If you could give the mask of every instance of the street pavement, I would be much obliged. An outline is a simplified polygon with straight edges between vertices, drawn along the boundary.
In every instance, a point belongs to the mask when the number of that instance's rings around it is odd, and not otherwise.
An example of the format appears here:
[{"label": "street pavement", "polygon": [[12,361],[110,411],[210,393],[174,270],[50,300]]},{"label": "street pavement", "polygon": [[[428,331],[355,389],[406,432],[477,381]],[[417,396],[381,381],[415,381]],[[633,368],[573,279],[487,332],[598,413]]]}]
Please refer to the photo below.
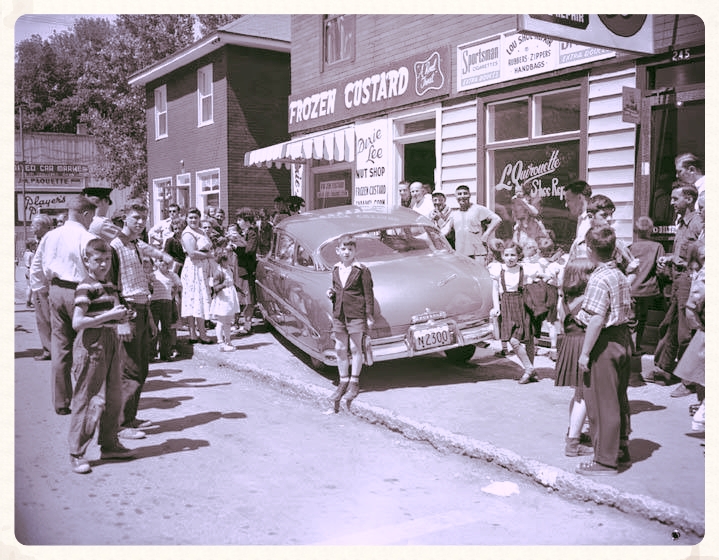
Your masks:
[{"label": "street pavement", "polygon": [[[692,432],[688,406],[696,402],[696,397],[670,398],[671,388],[650,384],[629,388],[632,428],[630,443],[631,465],[614,477],[587,478],[573,473],[576,465],[587,458],[567,458],[563,451],[572,389],[554,386],[553,362],[541,355],[535,361],[540,381],[522,386],[516,382],[522,371],[516,358],[497,358],[498,343],[478,349],[469,364],[452,366],[441,353],[397,362],[382,362],[363,370],[360,393],[349,412],[343,408],[340,414],[352,414],[443,450],[491,462],[521,474],[569,498],[611,505],[621,510],[665,523],[670,529],[702,536],[705,530],[705,458],[704,433]],[[233,339],[238,352],[222,353],[217,345],[184,346],[202,360],[243,372],[297,397],[317,402],[318,414],[324,411],[336,377],[336,369],[318,372],[309,367],[309,360],[298,352],[277,351],[277,340],[290,347],[277,336],[259,324],[250,335]],[[16,286],[15,311],[26,313],[21,289]],[[31,332],[22,335],[34,337],[39,354],[39,338]]]}]

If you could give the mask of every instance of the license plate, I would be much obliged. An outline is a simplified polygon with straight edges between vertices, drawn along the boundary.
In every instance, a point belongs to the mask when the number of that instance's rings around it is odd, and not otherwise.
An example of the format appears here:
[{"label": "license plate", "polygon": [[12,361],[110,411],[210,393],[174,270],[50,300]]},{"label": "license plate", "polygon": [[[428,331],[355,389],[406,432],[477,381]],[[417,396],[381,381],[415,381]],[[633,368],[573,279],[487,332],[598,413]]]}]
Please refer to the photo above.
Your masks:
[{"label": "license plate", "polygon": [[415,349],[422,350],[449,345],[453,343],[451,330],[449,324],[438,324],[440,325],[414,327],[412,333]]}]

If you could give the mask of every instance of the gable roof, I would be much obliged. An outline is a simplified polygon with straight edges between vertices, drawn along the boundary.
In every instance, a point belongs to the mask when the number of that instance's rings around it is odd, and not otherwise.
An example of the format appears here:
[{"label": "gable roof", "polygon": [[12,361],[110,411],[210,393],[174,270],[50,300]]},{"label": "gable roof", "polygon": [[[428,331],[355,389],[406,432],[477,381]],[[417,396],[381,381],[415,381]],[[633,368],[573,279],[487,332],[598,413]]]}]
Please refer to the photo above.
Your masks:
[{"label": "gable roof", "polygon": [[232,45],[286,53],[290,53],[291,37],[291,14],[267,14],[261,15],[251,14],[245,15],[213,32],[181,50],[147,67],[132,75],[128,81],[130,85],[145,85],[189,64],[226,45]]}]

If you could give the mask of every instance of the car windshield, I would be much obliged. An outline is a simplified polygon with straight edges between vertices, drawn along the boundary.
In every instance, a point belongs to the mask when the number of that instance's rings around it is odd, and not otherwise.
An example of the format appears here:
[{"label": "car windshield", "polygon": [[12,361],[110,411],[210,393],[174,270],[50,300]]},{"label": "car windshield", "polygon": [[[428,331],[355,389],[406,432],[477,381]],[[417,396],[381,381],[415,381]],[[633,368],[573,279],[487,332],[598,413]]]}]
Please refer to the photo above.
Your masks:
[{"label": "car windshield", "polygon": [[[406,225],[372,230],[352,234],[357,244],[356,259],[360,261],[386,260],[394,258],[438,251],[448,251],[451,247],[444,237],[435,227],[419,225]],[[328,268],[333,266],[339,260],[336,253],[337,237],[328,241],[320,248],[320,255],[323,262]]]}]

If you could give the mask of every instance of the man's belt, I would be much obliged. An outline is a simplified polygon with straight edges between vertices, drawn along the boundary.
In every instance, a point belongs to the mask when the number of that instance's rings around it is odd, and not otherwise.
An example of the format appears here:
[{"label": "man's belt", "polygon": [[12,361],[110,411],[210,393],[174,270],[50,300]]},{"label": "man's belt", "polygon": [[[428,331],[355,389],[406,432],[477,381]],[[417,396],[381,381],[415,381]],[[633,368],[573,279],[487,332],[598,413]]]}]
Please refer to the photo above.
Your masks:
[{"label": "man's belt", "polygon": [[78,282],[66,281],[55,277],[51,279],[51,285],[63,288],[75,290],[78,286]]}]

